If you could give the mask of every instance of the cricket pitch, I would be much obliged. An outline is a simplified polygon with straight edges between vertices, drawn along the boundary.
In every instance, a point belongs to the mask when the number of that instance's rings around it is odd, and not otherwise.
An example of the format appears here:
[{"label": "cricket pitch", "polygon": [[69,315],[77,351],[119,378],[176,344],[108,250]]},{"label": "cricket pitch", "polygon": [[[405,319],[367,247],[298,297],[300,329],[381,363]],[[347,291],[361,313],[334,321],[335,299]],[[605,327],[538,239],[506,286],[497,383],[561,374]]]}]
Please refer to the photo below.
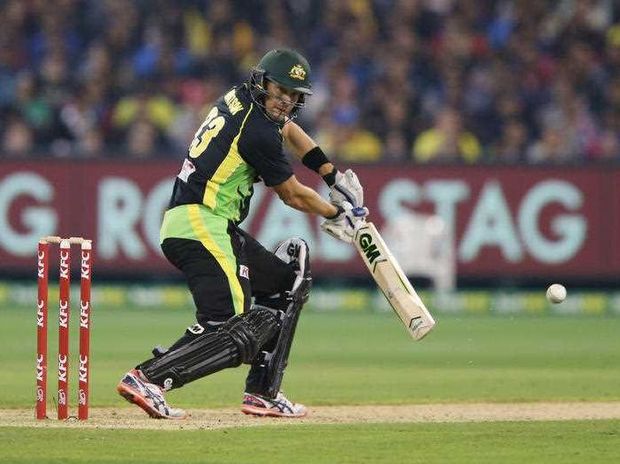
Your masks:
[{"label": "cricket pitch", "polygon": [[[539,403],[472,403],[450,404],[400,405],[327,406],[309,407],[309,416],[299,419],[263,418],[243,415],[237,408],[211,409],[189,409],[190,418],[181,421],[151,419],[136,407],[102,408],[93,408],[88,421],[82,422],[72,419],[61,421],[53,419],[38,421],[34,419],[34,409],[0,409],[0,427],[10,426],[27,427],[72,427],[83,428],[177,430],[215,429],[239,427],[251,427],[269,425],[386,423],[424,423],[457,422],[594,420],[611,419],[620,419],[620,402],[543,402]],[[56,411],[49,411],[50,415]]]}]

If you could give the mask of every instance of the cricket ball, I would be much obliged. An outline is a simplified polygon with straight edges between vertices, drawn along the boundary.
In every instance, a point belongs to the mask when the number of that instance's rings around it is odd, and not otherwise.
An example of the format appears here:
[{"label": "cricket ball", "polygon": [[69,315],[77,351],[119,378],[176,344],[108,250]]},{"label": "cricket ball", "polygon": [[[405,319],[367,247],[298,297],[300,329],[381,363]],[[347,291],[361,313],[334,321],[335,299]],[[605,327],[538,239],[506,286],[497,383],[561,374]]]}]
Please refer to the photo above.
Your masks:
[{"label": "cricket ball", "polygon": [[564,301],[567,295],[566,289],[563,285],[555,283],[549,286],[546,292],[546,297],[549,302],[556,304],[560,303]]}]

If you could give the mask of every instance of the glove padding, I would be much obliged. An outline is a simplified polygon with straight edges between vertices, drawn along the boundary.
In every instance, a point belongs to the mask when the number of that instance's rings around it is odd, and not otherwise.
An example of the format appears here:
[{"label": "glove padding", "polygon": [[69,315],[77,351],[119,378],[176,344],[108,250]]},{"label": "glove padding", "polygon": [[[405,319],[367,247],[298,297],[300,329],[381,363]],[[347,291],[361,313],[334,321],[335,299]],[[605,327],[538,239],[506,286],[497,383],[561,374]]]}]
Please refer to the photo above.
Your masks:
[{"label": "glove padding", "polygon": [[334,205],[343,206],[343,202],[348,202],[354,207],[362,207],[364,200],[363,189],[356,174],[351,169],[347,169],[344,173],[337,172],[335,177],[336,183],[330,186],[329,198]]},{"label": "glove padding", "polygon": [[333,218],[324,220],[321,225],[321,229],[335,238],[348,243],[352,243],[357,229],[363,225],[369,210],[365,207],[353,207],[348,201],[343,201],[341,205],[337,205],[342,210],[339,215]]}]

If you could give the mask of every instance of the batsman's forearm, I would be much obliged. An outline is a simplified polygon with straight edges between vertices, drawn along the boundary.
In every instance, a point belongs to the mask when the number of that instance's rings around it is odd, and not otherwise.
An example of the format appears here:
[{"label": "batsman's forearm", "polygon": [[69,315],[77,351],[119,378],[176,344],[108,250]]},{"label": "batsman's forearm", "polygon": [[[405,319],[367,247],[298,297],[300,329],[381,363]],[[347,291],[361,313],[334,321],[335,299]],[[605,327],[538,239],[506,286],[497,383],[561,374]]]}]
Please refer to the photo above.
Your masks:
[{"label": "batsman's forearm", "polygon": [[326,201],[315,191],[305,186],[301,186],[296,193],[283,200],[287,205],[295,209],[308,213],[320,215],[327,218],[335,216],[338,212],[337,207]]},{"label": "batsman's forearm", "polygon": [[284,126],[282,135],[289,146],[293,154],[301,161],[304,155],[317,146],[317,144],[301,127],[291,120]]},{"label": "batsman's forearm", "polygon": [[[318,147],[318,145],[302,128],[292,121],[285,125],[283,131],[283,135],[291,150],[296,157],[306,165],[308,164],[304,159],[305,156]],[[325,158],[323,163],[311,163],[317,166],[307,166],[315,170],[320,176],[324,176],[330,173],[334,170],[334,165]],[[325,156],[322,151],[320,151],[321,155]]]}]

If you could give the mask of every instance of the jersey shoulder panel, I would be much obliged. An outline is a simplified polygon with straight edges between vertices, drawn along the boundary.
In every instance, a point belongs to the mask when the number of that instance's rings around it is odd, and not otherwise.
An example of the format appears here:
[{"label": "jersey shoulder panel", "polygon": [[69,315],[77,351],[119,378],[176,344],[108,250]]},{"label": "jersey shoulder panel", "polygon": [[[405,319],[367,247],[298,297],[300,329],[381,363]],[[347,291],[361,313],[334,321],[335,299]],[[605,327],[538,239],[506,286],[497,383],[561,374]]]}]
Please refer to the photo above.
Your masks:
[{"label": "jersey shoulder panel", "polygon": [[281,128],[265,116],[260,108],[255,105],[255,107],[249,116],[247,124],[247,128],[244,132],[240,141],[241,144],[247,146],[252,145],[259,149],[273,153],[282,153],[283,139]]},{"label": "jersey shoulder panel", "polygon": [[254,168],[267,187],[277,185],[288,179],[294,173],[283,150],[283,141],[279,126],[267,119],[260,109],[255,106],[248,118],[239,140],[239,153],[246,162]]},{"label": "jersey shoulder panel", "polygon": [[197,165],[199,169],[204,168],[207,176],[214,167],[218,165],[228,152],[235,139],[239,134],[242,124],[252,107],[251,102],[238,92],[239,88],[231,88],[215,102],[213,106],[198,129],[189,148],[188,157]]},{"label": "jersey shoulder panel", "polygon": [[228,115],[237,119],[242,120],[250,109],[252,102],[249,92],[244,92],[244,86],[238,86],[230,89],[221,97],[217,100],[215,105],[218,109],[219,114]]}]

